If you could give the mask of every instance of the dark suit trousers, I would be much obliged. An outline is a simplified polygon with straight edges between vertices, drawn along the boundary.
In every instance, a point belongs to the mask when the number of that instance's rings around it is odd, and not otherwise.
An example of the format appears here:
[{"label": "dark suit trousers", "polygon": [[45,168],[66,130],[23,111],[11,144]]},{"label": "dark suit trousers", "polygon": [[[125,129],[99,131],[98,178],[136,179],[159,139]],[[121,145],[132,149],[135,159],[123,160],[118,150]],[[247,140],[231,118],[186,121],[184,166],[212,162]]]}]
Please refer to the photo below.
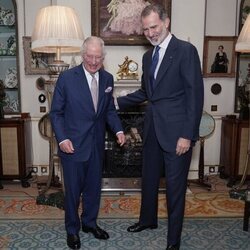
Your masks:
[{"label": "dark suit trousers", "polygon": [[140,217],[140,225],[157,225],[158,195],[159,181],[161,176],[162,168],[165,170],[166,182],[166,193],[168,216],[168,244],[175,244],[180,241],[183,221],[185,204],[185,199],[187,184],[187,180],[192,154],[192,148],[185,154],[177,157],[176,152],[167,152],[163,151],[158,142],[155,132],[153,122],[151,122],[150,130],[144,143],[143,152],[142,186],[142,197]]},{"label": "dark suit trousers", "polygon": [[[64,179],[65,189],[65,224],[66,230],[68,234],[78,234],[81,227],[81,223],[90,227],[96,227],[96,221],[99,209],[100,202],[101,188],[102,166],[101,161],[94,150],[88,162],[76,162],[69,160],[61,159],[63,168]],[[82,200],[83,211],[81,215],[81,222],[78,214],[78,210],[80,202]]]}]

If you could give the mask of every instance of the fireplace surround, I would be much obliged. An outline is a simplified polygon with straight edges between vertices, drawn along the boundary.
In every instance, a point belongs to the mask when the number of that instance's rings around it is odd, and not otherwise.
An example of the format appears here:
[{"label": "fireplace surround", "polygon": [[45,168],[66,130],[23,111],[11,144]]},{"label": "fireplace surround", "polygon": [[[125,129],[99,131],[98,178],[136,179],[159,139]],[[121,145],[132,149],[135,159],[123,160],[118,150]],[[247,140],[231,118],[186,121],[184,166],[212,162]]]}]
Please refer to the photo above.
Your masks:
[{"label": "fireplace surround", "polygon": [[[102,191],[136,191],[140,190],[141,184],[142,156],[142,141],[143,131],[144,115],[145,105],[140,105],[118,113],[123,126],[126,138],[126,143],[122,148],[117,144],[115,136],[108,130],[106,131],[105,146],[105,159],[103,168]],[[114,93],[114,97],[122,96],[134,91],[140,87],[140,82],[136,81],[121,81],[115,83]],[[160,186],[160,189],[164,189],[164,179],[162,178]]]}]

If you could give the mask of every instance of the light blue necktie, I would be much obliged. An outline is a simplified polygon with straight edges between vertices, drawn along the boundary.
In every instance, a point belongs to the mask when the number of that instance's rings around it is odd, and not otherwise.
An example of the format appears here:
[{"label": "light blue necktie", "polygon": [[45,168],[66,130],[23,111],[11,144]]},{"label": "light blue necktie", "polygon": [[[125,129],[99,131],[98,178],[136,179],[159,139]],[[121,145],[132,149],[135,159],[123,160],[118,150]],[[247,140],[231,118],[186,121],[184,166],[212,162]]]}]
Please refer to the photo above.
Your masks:
[{"label": "light blue necktie", "polygon": [[90,89],[93,102],[95,111],[97,111],[98,97],[98,87],[97,80],[94,74],[91,74],[92,78],[91,84],[91,88]]},{"label": "light blue necktie", "polygon": [[158,45],[155,47],[155,51],[153,56],[151,65],[150,70],[150,76],[151,90],[153,91],[155,87],[155,80],[154,75],[159,59],[159,51],[160,47]]}]

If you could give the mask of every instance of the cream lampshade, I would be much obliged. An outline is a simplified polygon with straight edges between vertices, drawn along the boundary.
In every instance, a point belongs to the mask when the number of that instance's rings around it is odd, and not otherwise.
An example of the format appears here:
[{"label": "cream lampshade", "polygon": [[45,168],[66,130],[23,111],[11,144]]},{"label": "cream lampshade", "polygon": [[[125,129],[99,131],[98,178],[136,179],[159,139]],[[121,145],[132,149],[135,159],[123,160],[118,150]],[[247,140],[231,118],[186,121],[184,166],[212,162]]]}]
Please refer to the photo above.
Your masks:
[{"label": "cream lampshade", "polygon": [[60,61],[61,53],[72,53],[79,52],[83,41],[83,34],[78,17],[76,13],[72,8],[64,6],[50,6],[40,9],[37,15],[33,32],[32,37],[32,43],[31,47],[32,51],[36,52],[47,53],[56,53],[56,60]]},{"label": "cream lampshade", "polygon": [[235,50],[237,52],[245,53],[249,53],[250,51],[250,14],[249,14],[243,26],[239,36],[236,43]]},{"label": "cream lampshade", "polygon": [[68,68],[69,64],[64,63],[61,59],[61,53],[73,53],[80,52],[84,37],[83,34],[79,19],[74,9],[69,7],[63,6],[48,6],[40,9],[36,17],[35,24],[32,35],[31,42],[31,49],[33,52],[46,53],[55,53],[56,55],[54,62],[48,65],[50,72],[50,80],[45,81],[45,90],[47,91],[49,104],[50,105],[54,89],[54,85],[60,73]]}]

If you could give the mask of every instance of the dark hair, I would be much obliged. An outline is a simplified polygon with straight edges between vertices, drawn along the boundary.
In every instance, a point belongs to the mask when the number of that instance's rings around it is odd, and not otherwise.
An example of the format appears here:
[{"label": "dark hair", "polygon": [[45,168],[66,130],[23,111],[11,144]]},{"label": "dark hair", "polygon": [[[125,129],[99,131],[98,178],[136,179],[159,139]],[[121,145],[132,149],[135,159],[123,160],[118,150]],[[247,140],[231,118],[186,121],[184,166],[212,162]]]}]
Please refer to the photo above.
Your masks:
[{"label": "dark hair", "polygon": [[165,9],[162,5],[158,4],[153,4],[146,6],[143,10],[141,14],[141,16],[142,18],[147,16],[151,14],[151,12],[154,12],[158,14],[160,19],[160,20],[164,21],[167,17],[168,19],[168,15]]},{"label": "dark hair", "polygon": [[219,45],[218,48],[220,48],[224,49],[224,46],[223,45]]}]

